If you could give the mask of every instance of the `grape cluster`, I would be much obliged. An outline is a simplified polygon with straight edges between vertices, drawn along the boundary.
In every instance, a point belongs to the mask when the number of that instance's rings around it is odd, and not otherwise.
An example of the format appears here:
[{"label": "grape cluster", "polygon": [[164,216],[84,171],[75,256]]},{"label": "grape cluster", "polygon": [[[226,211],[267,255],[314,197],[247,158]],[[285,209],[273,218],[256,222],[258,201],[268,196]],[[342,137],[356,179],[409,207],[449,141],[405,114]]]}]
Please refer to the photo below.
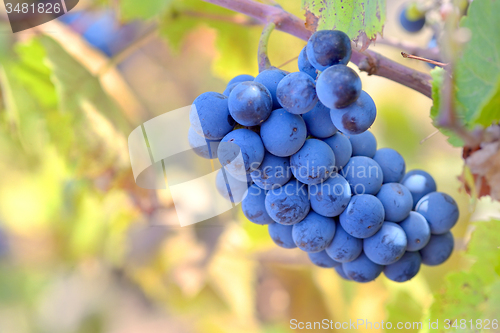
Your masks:
[{"label": "grape cluster", "polygon": [[406,171],[405,161],[397,151],[389,148],[377,149],[376,137],[367,129],[375,122],[376,106],[370,95],[361,89],[361,81],[356,72],[346,66],[351,57],[351,44],[347,35],[339,31],[318,31],[312,35],[298,59],[299,72],[290,73],[274,68],[264,70],[254,78],[248,75],[237,76],[229,82],[224,93],[207,92],[196,98],[191,109],[189,142],[197,154],[205,158],[218,158],[223,167],[217,175],[216,186],[221,195],[235,203],[241,202],[244,215],[253,223],[267,225],[270,236],[278,246],[289,249],[297,247],[308,253],[311,263],[326,268],[334,268],[342,278],[358,282],[371,282],[383,272],[391,280],[401,282],[409,280],[417,274],[421,265],[440,265],[452,254],[454,243],[450,230],[458,220],[459,213],[457,205],[449,195],[437,191],[434,179],[426,171],[418,170]]}]

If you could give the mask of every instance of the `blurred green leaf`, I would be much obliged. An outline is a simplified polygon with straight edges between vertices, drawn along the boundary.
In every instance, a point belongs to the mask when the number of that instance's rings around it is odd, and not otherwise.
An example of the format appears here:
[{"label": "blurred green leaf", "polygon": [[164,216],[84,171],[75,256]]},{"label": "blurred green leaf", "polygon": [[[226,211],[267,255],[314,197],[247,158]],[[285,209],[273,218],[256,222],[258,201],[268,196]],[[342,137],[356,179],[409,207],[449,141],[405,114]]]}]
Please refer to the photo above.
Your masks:
[{"label": "blurred green leaf", "polygon": [[500,2],[492,0],[474,1],[469,5],[468,14],[461,23],[462,27],[469,29],[472,35],[456,65],[456,81],[457,99],[462,108],[461,113],[467,126],[472,127],[477,124],[488,126],[494,122],[500,120],[500,84],[500,37],[498,33],[500,29],[500,21],[497,14],[500,10]]},{"label": "blurred green leaf", "polygon": [[362,1],[358,0],[345,1],[341,0],[327,0],[323,1],[309,0],[302,0],[302,6],[305,10],[310,12],[319,19],[317,30],[321,30],[334,29],[343,31],[352,39],[356,39],[364,33],[370,39],[374,39],[378,33],[381,33],[385,22],[386,12],[386,4],[385,0]]},{"label": "blurred green leaf", "polygon": [[171,3],[176,0],[152,0],[144,1],[128,0],[124,0],[119,2],[120,6],[120,13],[123,19],[127,20],[140,19],[149,19],[163,12],[168,6]]},{"label": "blurred green leaf", "polygon": [[[446,277],[445,288],[435,296],[434,302],[430,309],[430,317],[434,320],[439,319],[442,324],[445,319],[455,320],[458,319],[475,320],[479,318],[486,318],[484,314],[493,291],[498,291],[497,283],[500,284],[500,277],[495,271],[495,267],[498,265],[500,257],[500,250],[498,246],[500,243],[500,221],[494,220],[486,222],[479,222],[474,224],[476,228],[471,237],[466,254],[476,260],[469,271],[455,272],[451,273]],[[469,329],[458,329],[457,332],[470,332]],[[445,331],[442,325],[440,325],[440,333]],[[498,307],[496,303],[491,306]]]},{"label": "blurred green leaf", "polygon": [[[399,291],[391,302],[387,306],[387,310],[388,314],[387,321],[392,323],[403,322],[419,322],[421,319],[423,310],[419,303],[414,300],[410,294],[405,291]],[[409,332],[418,332],[416,326],[414,329],[409,329],[405,331]]]}]

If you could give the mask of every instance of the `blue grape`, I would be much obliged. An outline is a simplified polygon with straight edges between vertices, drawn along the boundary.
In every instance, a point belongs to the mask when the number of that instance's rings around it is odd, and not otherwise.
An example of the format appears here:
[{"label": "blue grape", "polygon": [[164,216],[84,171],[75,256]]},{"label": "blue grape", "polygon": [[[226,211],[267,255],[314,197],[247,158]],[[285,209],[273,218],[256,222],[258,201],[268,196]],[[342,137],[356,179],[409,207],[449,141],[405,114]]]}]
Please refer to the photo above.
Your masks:
[{"label": "blue grape", "polygon": [[401,12],[399,19],[401,25],[407,32],[414,33],[419,31],[424,27],[426,20],[424,15],[417,17],[409,17],[408,12],[409,7],[405,7]]},{"label": "blue grape", "polygon": [[405,282],[410,280],[417,275],[420,269],[421,263],[421,255],[417,252],[406,252],[398,261],[392,264],[388,265],[384,269],[384,273],[387,278],[393,281],[398,282]]},{"label": "blue grape", "polygon": [[306,252],[319,252],[324,250],[334,237],[336,224],[333,218],[325,217],[311,211],[303,220],[298,223],[293,225],[292,236],[297,247]]},{"label": "blue grape", "polygon": [[220,169],[216,176],[216,189],[225,199],[234,203],[240,203],[245,197],[248,189],[251,184],[237,179],[232,176],[224,169]]},{"label": "blue grape", "polygon": [[336,174],[335,176],[327,178],[325,181],[319,184],[309,186],[309,191],[311,207],[315,212],[321,215],[329,217],[334,217],[340,215],[346,208],[351,198],[351,189],[349,183],[340,175]]},{"label": "blue grape", "polygon": [[362,133],[357,135],[348,135],[352,148],[352,156],[364,156],[372,158],[374,157],[377,151],[377,142],[375,137],[370,131],[366,131]]},{"label": "blue grape", "polygon": [[190,121],[193,128],[198,135],[210,140],[220,140],[228,133],[233,130],[235,123],[229,112],[228,105],[228,98],[221,94],[214,92],[206,92],[197,97],[193,103],[190,113]]},{"label": "blue grape", "polygon": [[380,166],[382,170],[383,174],[383,183],[395,183],[400,182],[404,175],[406,166],[403,158],[398,152],[393,149],[389,148],[382,148],[378,150],[373,158]]},{"label": "blue grape", "polygon": [[270,153],[266,152],[263,160],[260,166],[254,171],[251,174],[252,179],[255,183],[259,187],[266,190],[270,190],[274,188],[279,187],[285,184],[289,181],[291,177],[290,162],[289,158],[275,156]]},{"label": "blue grape", "polygon": [[260,133],[264,146],[271,154],[282,157],[287,157],[297,153],[306,141],[307,133],[307,129],[304,121],[301,116],[291,114],[284,109],[278,109],[273,111],[268,119],[261,126]]},{"label": "blue grape", "polygon": [[190,126],[188,133],[188,140],[190,146],[197,155],[206,159],[213,159],[217,158],[217,151],[220,141],[216,140],[208,140],[198,135],[194,129]]},{"label": "blue grape", "polygon": [[232,131],[223,138],[218,148],[218,158],[221,164],[226,168],[228,172],[234,175],[246,175],[258,168],[263,160],[265,150],[259,135],[250,130],[242,128]]},{"label": "blue grape", "polygon": [[[358,98],[354,102],[343,108],[332,108],[330,113],[332,121],[337,128],[342,132],[346,134],[350,134],[354,135],[363,133],[369,129],[375,121],[377,112],[375,103],[371,97],[364,91],[362,91]],[[319,93],[319,87],[318,89],[318,95]],[[318,87],[320,86],[318,82]]]},{"label": "blue grape", "polygon": [[343,263],[342,267],[347,278],[354,281],[362,283],[366,283],[374,280],[383,272],[384,266],[375,263],[369,260],[367,256],[363,252],[359,257],[354,260],[350,262]]},{"label": "blue grape", "polygon": [[227,86],[229,86],[235,83],[239,83],[249,81],[253,81],[254,79],[255,78],[251,75],[246,74],[242,74],[235,77],[228,82]]},{"label": "blue grape", "polygon": [[374,195],[378,193],[382,185],[383,177],[382,171],[377,162],[370,158],[363,156],[353,156],[344,167],[341,172],[351,186],[351,191],[355,194],[372,194]]},{"label": "blue grape", "polygon": [[405,186],[398,183],[389,183],[382,185],[380,190],[376,196],[380,200],[384,207],[385,215],[385,220],[392,222],[400,222],[408,217],[412,208],[412,204],[413,200],[410,192]]},{"label": "blue grape", "polygon": [[337,265],[339,266],[335,266],[334,268],[338,275],[342,278],[346,280],[350,281],[350,278],[346,275],[342,266],[343,265]]},{"label": "blue grape", "polygon": [[310,208],[310,203],[308,199],[307,186],[302,184],[295,180],[292,180],[281,187],[270,190],[266,196],[265,202],[266,210],[271,218],[276,222],[286,225],[293,225],[303,220],[309,212]]},{"label": "blue grape", "polygon": [[298,67],[299,71],[306,73],[314,79],[317,77],[316,68],[313,66],[311,64],[308,60],[306,51],[306,47],[304,47],[300,53],[298,59]]},{"label": "blue grape", "polygon": [[242,210],[247,219],[256,224],[262,225],[269,224],[274,222],[268,214],[265,207],[265,202],[266,192],[262,189],[255,185],[251,185],[249,189],[242,202]]},{"label": "blue grape", "polygon": [[259,125],[268,118],[272,110],[272,98],[268,89],[260,83],[256,82],[241,82],[231,92],[228,101],[228,107],[231,115],[235,121],[244,126],[254,126]]},{"label": "blue grape", "polygon": [[426,265],[431,266],[439,265],[445,262],[451,255],[453,251],[454,245],[454,239],[452,233],[448,232],[440,235],[432,235],[428,243],[424,248],[420,250],[420,254],[422,258],[422,263]]},{"label": "blue grape", "polygon": [[334,153],[335,157],[335,165],[337,172],[341,168],[345,166],[348,162],[352,155],[352,146],[350,141],[342,132],[337,132],[336,134],[330,137],[322,140],[325,142],[331,147]]},{"label": "blue grape", "polygon": [[300,181],[305,184],[312,185],[318,184],[330,177],[334,170],[335,162],[335,157],[332,150],[328,144],[320,140],[314,139],[309,139],[298,152],[291,156],[290,163],[293,175]]},{"label": "blue grape", "polygon": [[[361,92],[361,81],[357,73],[350,68],[344,65],[335,65],[324,70],[319,76],[316,83],[316,90],[319,100],[327,107],[331,109],[337,109],[344,108],[356,102]],[[336,125],[338,129],[345,133],[341,128]],[[334,124],[336,124],[334,118],[332,117]],[[355,135],[359,133],[351,133]],[[347,127],[348,130],[351,127]]]},{"label": "blue grape", "polygon": [[367,238],[374,235],[382,226],[384,219],[384,209],[382,204],[378,198],[372,195],[366,194],[362,194],[360,195],[354,195],[346,208],[339,218],[340,223],[343,229],[349,234],[357,238]]},{"label": "blue grape", "polygon": [[378,232],[372,236],[363,240],[363,250],[366,255],[371,261],[380,265],[389,265],[394,263],[402,257],[406,250],[407,244],[407,240],[405,232],[398,224],[390,222],[384,222],[382,226]]},{"label": "blue grape", "polygon": [[449,231],[457,223],[459,216],[459,209],[454,199],[446,193],[438,192],[432,192],[420,199],[416,206],[415,211],[419,213],[428,221],[432,234],[443,234]]},{"label": "blue grape", "polygon": [[229,97],[229,96],[232,91],[240,82],[235,82],[237,83],[233,83],[227,86],[223,93],[224,96],[225,94],[225,96]]},{"label": "blue grape", "polygon": [[273,110],[276,109],[281,108],[280,104],[277,99],[276,92],[279,83],[287,74],[287,72],[276,68],[272,68],[263,71],[255,77],[254,82],[260,83],[266,87],[269,91],[271,95],[273,104]]},{"label": "blue grape", "polygon": [[340,262],[349,262],[354,260],[362,253],[363,247],[363,240],[350,235],[344,230],[340,224],[336,224],[336,231],[334,237],[332,241],[325,250],[328,255],[334,260]]},{"label": "blue grape", "polygon": [[323,71],[329,67],[334,65],[341,64],[346,65],[350,60],[352,51],[351,46],[351,42],[348,36],[344,32],[337,30],[321,30],[316,32],[310,37],[306,46],[306,51],[309,62],[318,70]]},{"label": "blue grape", "polygon": [[327,138],[333,136],[337,132],[337,128],[333,124],[331,120],[330,113],[330,109],[326,107],[319,101],[314,108],[310,112],[306,113],[302,116],[306,124],[309,134],[317,138]]},{"label": "blue grape", "polygon": [[302,72],[295,72],[289,74],[279,82],[276,93],[280,105],[287,111],[293,114],[303,114],[313,109],[318,101],[318,97],[316,93],[315,81],[308,75]]},{"label": "blue grape", "polygon": [[317,266],[325,268],[333,268],[340,265],[340,263],[333,260],[328,256],[324,250],[323,251],[311,253],[308,253],[309,258],[312,263]]},{"label": "blue grape", "polygon": [[408,172],[406,174],[400,182],[409,189],[412,195],[413,199],[413,209],[419,200],[424,196],[428,194],[437,190],[437,187],[433,177],[426,172],[422,170],[415,169]]},{"label": "blue grape", "polygon": [[297,247],[294,242],[292,236],[292,230],[293,226],[284,225],[277,223],[272,223],[268,225],[268,231],[271,238],[275,244],[281,247],[288,249],[292,249]]},{"label": "blue grape", "polygon": [[431,232],[428,223],[424,217],[420,214],[416,212],[412,211],[408,217],[399,224],[405,232],[407,237],[407,251],[418,251],[422,249],[428,243],[431,236]]}]

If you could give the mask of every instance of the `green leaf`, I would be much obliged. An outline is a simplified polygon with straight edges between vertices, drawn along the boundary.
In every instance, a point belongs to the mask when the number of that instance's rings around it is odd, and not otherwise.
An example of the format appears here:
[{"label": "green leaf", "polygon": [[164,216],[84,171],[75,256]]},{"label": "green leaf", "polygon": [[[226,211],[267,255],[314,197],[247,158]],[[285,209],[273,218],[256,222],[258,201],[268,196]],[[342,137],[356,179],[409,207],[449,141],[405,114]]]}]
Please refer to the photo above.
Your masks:
[{"label": "green leaf", "polygon": [[[476,260],[469,271],[455,272],[451,273],[446,277],[445,288],[435,296],[434,302],[430,309],[430,318],[440,320],[440,332],[444,332],[443,322],[445,319],[458,320],[464,319],[468,321],[472,319],[474,321],[479,318],[488,318],[491,307],[495,307],[498,312],[500,277],[496,271],[500,257],[500,221],[493,220],[486,222],[475,222],[475,229],[468,245],[466,254]],[[459,329],[455,332],[470,332],[470,330],[463,330]]]},{"label": "green leaf", "polygon": [[238,16],[240,20],[242,18],[230,10],[209,3],[201,2],[198,0],[179,0],[172,2],[164,16],[161,18],[160,31],[161,35],[165,37],[174,49],[179,50],[186,35],[195,29],[203,26],[213,28],[217,32],[216,43],[216,47],[219,52],[212,66],[213,71],[219,76],[228,79],[242,73],[252,74],[257,72],[257,47],[258,39],[260,35],[261,27],[257,26],[253,27],[247,26],[243,22],[237,23],[231,20]]},{"label": "green leaf", "polygon": [[492,0],[473,1],[469,8],[467,17],[462,20],[461,26],[470,30],[471,37],[456,65],[456,82],[457,100],[462,109],[460,113],[464,120],[467,127],[472,128],[476,125],[488,126],[500,120],[500,34],[500,21],[497,16],[500,11],[500,2]]},{"label": "green leaf", "polygon": [[382,33],[383,26],[385,21],[386,11],[386,5],[385,0],[374,0],[370,1],[354,0],[347,1],[343,0],[326,0],[322,1],[314,0],[302,0],[302,7],[314,15],[319,18],[317,30],[321,30],[334,29],[343,31],[352,39],[356,39],[364,33],[370,39],[376,38],[377,33]]},{"label": "green leaf", "polygon": [[[440,108],[441,95],[442,87],[444,80],[445,70],[440,67],[436,67],[431,71],[432,83],[432,96],[433,104],[431,108],[430,116],[434,123],[439,114]],[[462,147],[464,144],[463,140],[454,133],[454,132],[444,128],[438,128],[444,135],[448,137],[448,142],[452,145],[456,147]]]},{"label": "green leaf", "polygon": [[120,6],[120,12],[122,19],[126,20],[141,19],[149,19],[157,15],[162,13],[169,5],[173,0],[150,0],[146,1],[128,0],[123,0],[119,2]]}]

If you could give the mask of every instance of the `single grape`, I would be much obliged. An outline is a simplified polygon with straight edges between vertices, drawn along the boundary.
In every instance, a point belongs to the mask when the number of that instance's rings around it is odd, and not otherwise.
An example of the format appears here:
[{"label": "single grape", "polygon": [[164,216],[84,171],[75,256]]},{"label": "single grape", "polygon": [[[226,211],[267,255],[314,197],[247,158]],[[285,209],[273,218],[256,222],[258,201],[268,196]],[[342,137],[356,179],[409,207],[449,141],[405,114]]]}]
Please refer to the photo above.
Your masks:
[{"label": "single grape", "polygon": [[404,175],[406,166],[403,158],[398,152],[393,149],[389,148],[382,148],[378,150],[373,158],[380,166],[382,170],[383,174],[383,183],[395,183],[400,182]]},{"label": "single grape", "polygon": [[251,183],[243,182],[235,178],[224,169],[220,169],[216,176],[216,188],[219,193],[227,200],[232,202],[236,204],[241,202],[245,198],[248,189]]},{"label": "single grape", "polygon": [[216,140],[208,140],[198,135],[194,129],[190,126],[188,133],[188,137],[189,145],[197,155],[206,159],[213,159],[217,158],[217,151],[220,141]]},{"label": "single grape", "polygon": [[244,82],[249,81],[253,81],[254,79],[255,78],[251,75],[246,74],[242,74],[235,77],[228,82],[227,86],[230,86],[231,84]]},{"label": "single grape", "polygon": [[[316,90],[319,100],[327,107],[331,109],[338,109],[347,107],[355,102],[361,94],[361,81],[357,73],[350,68],[344,65],[335,65],[324,70],[319,76],[316,83]],[[347,132],[343,131],[336,125],[338,129],[345,133]],[[335,119],[332,119],[335,125]],[[348,130],[351,127],[347,127]]]},{"label": "single grape", "polygon": [[363,156],[353,156],[341,171],[342,176],[344,176],[349,183],[353,194],[372,194],[374,195],[378,193],[382,185],[383,177],[382,171],[377,162],[370,158]]},{"label": "single grape", "polygon": [[226,168],[228,172],[234,175],[244,175],[248,174],[259,167],[264,157],[264,147],[258,134],[250,130],[242,128],[233,131],[227,134],[222,140],[218,148],[218,158],[221,164]]},{"label": "single grape", "polygon": [[334,153],[335,157],[335,166],[337,172],[343,167],[347,164],[352,155],[352,146],[350,141],[342,132],[337,132],[336,134],[330,137],[322,140],[326,143],[331,147]]},{"label": "single grape", "polygon": [[263,160],[260,166],[255,170],[251,173],[251,177],[255,184],[261,188],[266,190],[270,190],[274,188],[279,187],[287,183],[290,179],[292,175],[290,168],[290,159],[288,158],[275,156],[268,152],[266,152]]},{"label": "single grape", "polygon": [[432,235],[428,243],[425,247],[420,250],[420,254],[422,258],[422,263],[429,266],[434,266],[439,265],[445,262],[451,255],[453,251],[454,245],[454,239],[452,233],[448,232],[440,235]]},{"label": "single grape", "polygon": [[417,252],[406,252],[398,261],[392,264],[385,266],[384,271],[385,276],[389,279],[396,282],[405,282],[410,280],[417,275],[420,269],[421,263],[421,255]]},{"label": "single grape", "polygon": [[390,222],[384,222],[382,226],[378,232],[372,236],[363,240],[363,251],[370,260],[380,265],[389,265],[396,262],[402,257],[406,250],[407,244],[407,240],[405,232],[398,224]]},{"label": "single grape", "polygon": [[281,187],[268,191],[265,201],[266,210],[271,218],[276,222],[286,225],[292,225],[297,223],[304,219],[309,212],[310,208],[310,203],[308,199],[307,186],[300,183],[296,180],[292,180]]},{"label": "single grape", "polygon": [[304,47],[300,53],[298,59],[298,68],[300,72],[304,72],[310,76],[315,80],[317,76],[316,69],[308,60],[306,51],[306,47]]},{"label": "single grape", "polygon": [[284,225],[277,223],[272,223],[268,225],[268,231],[271,238],[275,244],[281,247],[288,249],[292,249],[297,247],[294,242],[292,236],[292,230],[293,226]]},{"label": "single grape", "polygon": [[415,211],[419,213],[428,221],[432,234],[444,234],[451,230],[458,220],[459,216],[459,209],[454,199],[446,193],[438,192],[432,192],[421,198],[416,206]]},{"label": "single grape", "polygon": [[198,135],[210,140],[220,140],[233,129],[236,123],[229,113],[228,104],[228,98],[221,94],[214,92],[206,92],[197,97],[191,106],[190,117],[191,125]]},{"label": "single grape", "polygon": [[375,137],[370,131],[366,131],[362,133],[357,135],[348,135],[352,148],[352,156],[364,156],[372,158],[374,157],[377,151],[377,142]]},{"label": "single grape", "polygon": [[312,263],[317,266],[325,268],[332,268],[340,265],[340,263],[333,260],[328,256],[324,250],[323,251],[311,253],[308,253],[309,258]]},{"label": "single grape", "polygon": [[366,194],[362,194],[360,195],[354,195],[345,210],[339,217],[339,221],[343,229],[349,234],[357,238],[367,238],[375,234],[381,227],[384,221],[384,209],[382,204],[378,198],[372,195]]},{"label": "single grape", "polygon": [[337,30],[321,30],[315,32],[310,38],[306,46],[307,57],[310,63],[318,70],[323,71],[329,67],[334,65],[341,64],[346,65],[350,60],[352,51],[351,46],[351,42],[348,36],[344,32]]},{"label": "single grape", "polygon": [[309,192],[311,207],[318,214],[329,217],[334,217],[340,215],[346,208],[351,198],[351,189],[349,184],[345,178],[337,174],[336,175],[328,178],[320,184],[312,185],[309,186]]},{"label": "single grape", "polygon": [[350,235],[344,230],[340,224],[336,224],[336,231],[334,237],[332,241],[325,250],[328,255],[334,260],[338,262],[349,262],[354,260],[362,253],[363,247],[363,240]]},{"label": "single grape", "polygon": [[362,283],[366,283],[374,280],[382,273],[384,266],[375,263],[369,260],[367,256],[363,252],[359,257],[352,261],[348,262],[342,264],[343,269],[348,279],[358,282]]},{"label": "single grape", "polygon": [[408,217],[399,224],[405,232],[407,237],[407,251],[418,251],[427,245],[431,236],[431,233],[429,225],[425,218],[420,214],[416,212],[412,211]]},{"label": "single grape", "polygon": [[276,93],[277,98],[281,106],[287,111],[293,114],[303,114],[312,110],[318,101],[318,97],[316,94],[315,81],[308,75],[302,72],[295,72],[289,74],[279,82]]},{"label": "single grape", "polygon": [[343,265],[337,265],[339,266],[335,266],[334,268],[338,275],[342,278],[346,280],[350,281],[350,278],[346,275],[342,266]]},{"label": "single grape", "polygon": [[266,87],[269,91],[271,95],[273,104],[273,110],[275,109],[282,108],[277,98],[276,93],[279,82],[287,75],[287,72],[276,68],[270,68],[272,69],[267,69],[258,74],[253,81],[260,83]]},{"label": "single grape", "polygon": [[344,133],[353,135],[360,134],[368,130],[375,121],[377,112],[375,103],[371,97],[364,91],[362,91],[358,99],[344,108],[332,108],[330,113],[332,121],[337,128]]},{"label": "single grape", "polygon": [[426,172],[422,170],[415,169],[407,172],[401,181],[401,183],[409,189],[412,195],[413,199],[413,209],[419,200],[424,196],[428,194],[437,190],[437,187],[433,177]]},{"label": "single grape", "polygon": [[290,156],[296,153],[302,147],[306,140],[307,134],[307,129],[304,121],[301,116],[291,114],[284,109],[278,109],[273,111],[268,119],[261,126],[260,133],[264,146],[271,154],[282,157]]},{"label": "single grape", "polygon": [[247,219],[256,224],[262,225],[266,224],[275,223],[268,214],[265,207],[265,203],[266,191],[265,191],[254,184],[249,189],[242,202],[242,210]]},{"label": "single grape", "polygon": [[332,150],[328,144],[320,140],[314,139],[308,139],[300,150],[290,157],[290,163],[293,175],[302,183],[310,185],[318,184],[330,177],[334,170],[335,162],[335,157]]},{"label": "single grape", "polygon": [[335,219],[322,216],[312,211],[299,223],[293,225],[292,236],[297,247],[306,252],[319,252],[324,250],[334,237],[335,231]]},{"label": "single grape", "polygon": [[413,200],[410,192],[405,186],[398,183],[389,183],[382,185],[380,190],[376,196],[381,202],[384,207],[385,215],[385,220],[392,222],[400,222],[407,218],[412,210],[412,206]]},{"label": "single grape", "polygon": [[331,120],[330,113],[330,109],[326,107],[319,101],[314,108],[310,112],[306,113],[302,116],[306,124],[309,134],[317,138],[327,138],[333,136],[337,132],[337,128],[333,124]]},{"label": "single grape", "polygon": [[237,83],[233,83],[227,86],[223,93],[223,95],[227,96],[229,99],[229,96],[232,91],[240,82],[235,82]]},{"label": "single grape", "polygon": [[402,9],[399,19],[401,25],[407,32],[414,33],[420,31],[424,26],[426,22],[425,13],[420,12],[415,5],[411,5]]},{"label": "single grape", "polygon": [[228,107],[231,115],[235,121],[244,126],[253,126],[258,125],[265,121],[269,116],[272,110],[272,98],[268,89],[260,83],[256,82],[241,82],[231,92],[228,101]]}]

